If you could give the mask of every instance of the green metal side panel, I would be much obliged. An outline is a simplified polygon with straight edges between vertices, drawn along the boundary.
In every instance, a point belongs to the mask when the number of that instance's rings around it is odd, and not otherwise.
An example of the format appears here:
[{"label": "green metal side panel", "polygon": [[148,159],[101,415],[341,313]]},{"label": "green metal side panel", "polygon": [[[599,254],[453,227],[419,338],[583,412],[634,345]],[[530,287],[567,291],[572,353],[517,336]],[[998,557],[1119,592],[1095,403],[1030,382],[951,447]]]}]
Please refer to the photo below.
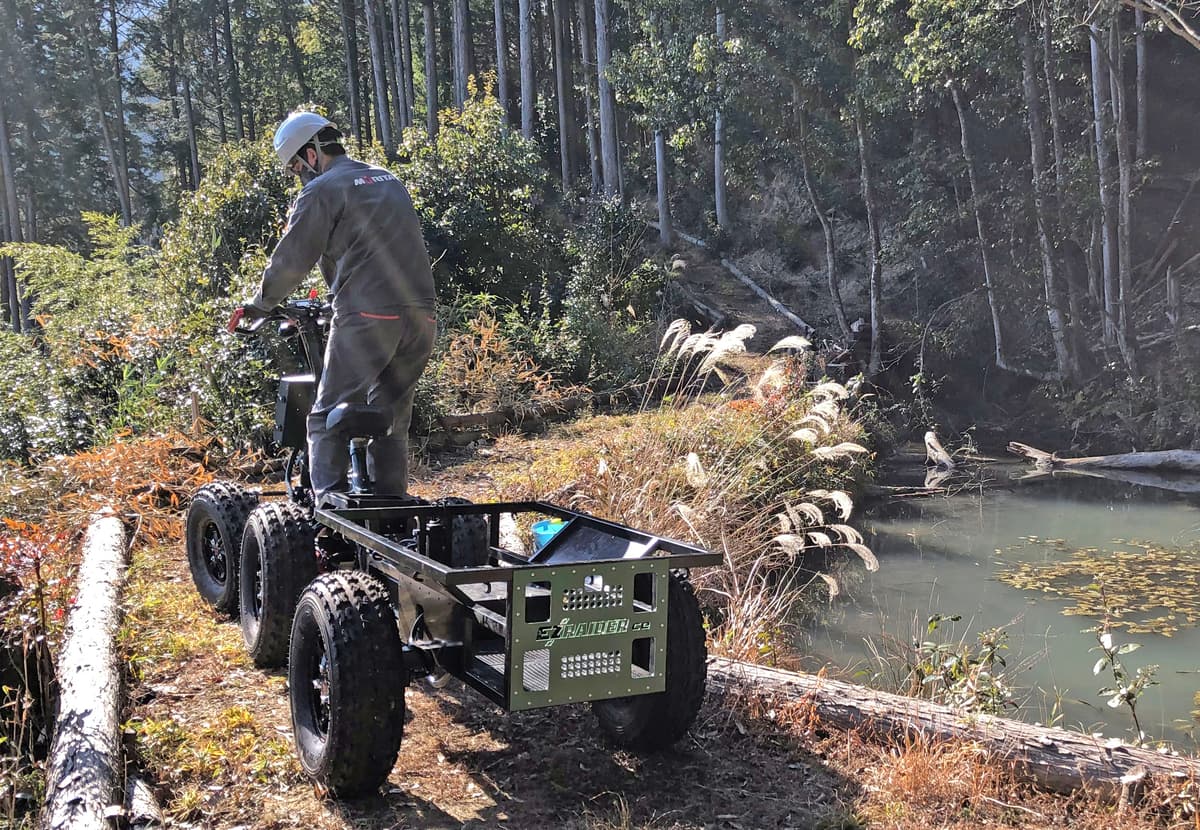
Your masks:
[{"label": "green metal side panel", "polygon": [[661,692],[665,690],[667,603],[670,560],[649,558],[602,564],[589,563],[514,569],[508,612],[509,652],[508,709],[514,711],[547,706]]}]

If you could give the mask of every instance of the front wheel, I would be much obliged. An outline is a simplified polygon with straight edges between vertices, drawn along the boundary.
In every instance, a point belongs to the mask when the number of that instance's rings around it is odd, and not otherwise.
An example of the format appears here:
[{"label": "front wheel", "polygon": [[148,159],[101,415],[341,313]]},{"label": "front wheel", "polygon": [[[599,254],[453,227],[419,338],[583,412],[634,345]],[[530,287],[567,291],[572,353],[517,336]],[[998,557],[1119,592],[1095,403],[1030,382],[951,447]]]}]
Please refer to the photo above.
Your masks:
[{"label": "front wheel", "polygon": [[288,658],[288,639],[298,598],[305,587],[318,573],[313,526],[307,512],[301,506],[288,502],[272,502],[258,506],[247,520],[242,542],[240,569],[240,623],[247,650],[254,663],[261,668],[271,668],[283,665]]},{"label": "front wheel", "polygon": [[300,762],[305,773],[327,788],[335,798],[351,798],[372,793],[386,780],[396,760],[403,733],[406,677],[396,621],[385,587],[376,579],[359,571],[343,571],[320,575],[302,593],[292,625],[288,675],[293,730]]},{"label": "front wheel", "polygon": [[185,534],[187,554],[191,574],[200,596],[222,614],[232,614],[238,609],[238,567],[243,528],[250,513],[258,503],[258,495],[232,482],[212,482],[201,487],[193,497],[187,513]]},{"label": "front wheel", "polygon": [[673,574],[669,580],[665,688],[664,692],[593,702],[592,707],[601,729],[612,742],[624,748],[647,751],[669,747],[681,738],[694,721],[702,704],[706,680],[707,656],[702,616],[692,585]]}]

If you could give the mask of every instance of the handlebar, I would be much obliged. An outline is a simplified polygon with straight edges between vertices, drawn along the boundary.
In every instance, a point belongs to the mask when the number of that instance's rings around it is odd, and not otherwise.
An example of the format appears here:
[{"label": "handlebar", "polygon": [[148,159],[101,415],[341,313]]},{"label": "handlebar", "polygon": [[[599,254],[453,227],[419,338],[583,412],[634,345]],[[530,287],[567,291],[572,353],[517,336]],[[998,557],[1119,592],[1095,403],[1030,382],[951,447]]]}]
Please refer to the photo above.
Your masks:
[{"label": "handlebar", "polygon": [[271,310],[267,315],[240,323],[234,330],[233,334],[244,335],[256,334],[267,322],[296,323],[306,322],[318,328],[325,326],[331,316],[332,308],[328,302],[306,298],[287,301]]}]

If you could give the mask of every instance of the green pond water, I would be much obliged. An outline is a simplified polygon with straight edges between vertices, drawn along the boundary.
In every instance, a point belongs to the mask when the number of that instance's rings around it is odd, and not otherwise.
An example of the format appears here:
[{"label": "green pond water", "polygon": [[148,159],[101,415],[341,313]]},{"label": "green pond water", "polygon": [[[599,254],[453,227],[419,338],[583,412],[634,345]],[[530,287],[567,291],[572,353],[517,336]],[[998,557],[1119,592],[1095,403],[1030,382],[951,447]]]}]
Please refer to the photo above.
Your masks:
[{"label": "green pond water", "polygon": [[[1060,725],[1131,738],[1133,725],[1126,708],[1111,709],[1098,691],[1111,683],[1111,674],[1092,675],[1099,653],[1093,628],[1104,618],[1104,603],[1094,586],[1103,584],[1115,642],[1141,645],[1121,658],[1129,670],[1157,663],[1157,682],[1138,701],[1138,716],[1147,735],[1191,746],[1200,681],[1200,496],[1074,476],[1018,482],[1011,479],[1021,468],[994,465],[983,473],[984,487],[977,481],[952,486],[953,495],[908,500],[875,507],[856,522],[879,559],[879,571],[870,574],[853,562],[840,575],[842,589],[819,624],[804,630],[800,644],[807,668],[836,665],[869,685],[888,687],[888,672],[881,670],[877,655],[896,655],[915,639],[975,643],[978,632],[1001,626],[1008,631],[1006,682],[1017,690],[1021,719],[1044,722],[1061,712]],[[927,636],[926,622],[932,614],[962,616]]]}]

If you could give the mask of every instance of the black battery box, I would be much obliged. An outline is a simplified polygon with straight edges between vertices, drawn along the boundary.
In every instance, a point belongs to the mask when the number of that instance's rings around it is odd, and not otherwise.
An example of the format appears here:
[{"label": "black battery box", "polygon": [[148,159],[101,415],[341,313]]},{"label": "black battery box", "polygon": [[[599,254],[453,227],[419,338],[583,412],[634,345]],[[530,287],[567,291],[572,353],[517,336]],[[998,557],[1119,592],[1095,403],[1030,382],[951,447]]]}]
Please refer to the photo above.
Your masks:
[{"label": "black battery box", "polygon": [[305,448],[307,440],[307,427],[306,420],[315,400],[316,384],[314,374],[283,376],[279,382],[275,410],[275,424],[274,439],[279,446],[289,448]]}]

